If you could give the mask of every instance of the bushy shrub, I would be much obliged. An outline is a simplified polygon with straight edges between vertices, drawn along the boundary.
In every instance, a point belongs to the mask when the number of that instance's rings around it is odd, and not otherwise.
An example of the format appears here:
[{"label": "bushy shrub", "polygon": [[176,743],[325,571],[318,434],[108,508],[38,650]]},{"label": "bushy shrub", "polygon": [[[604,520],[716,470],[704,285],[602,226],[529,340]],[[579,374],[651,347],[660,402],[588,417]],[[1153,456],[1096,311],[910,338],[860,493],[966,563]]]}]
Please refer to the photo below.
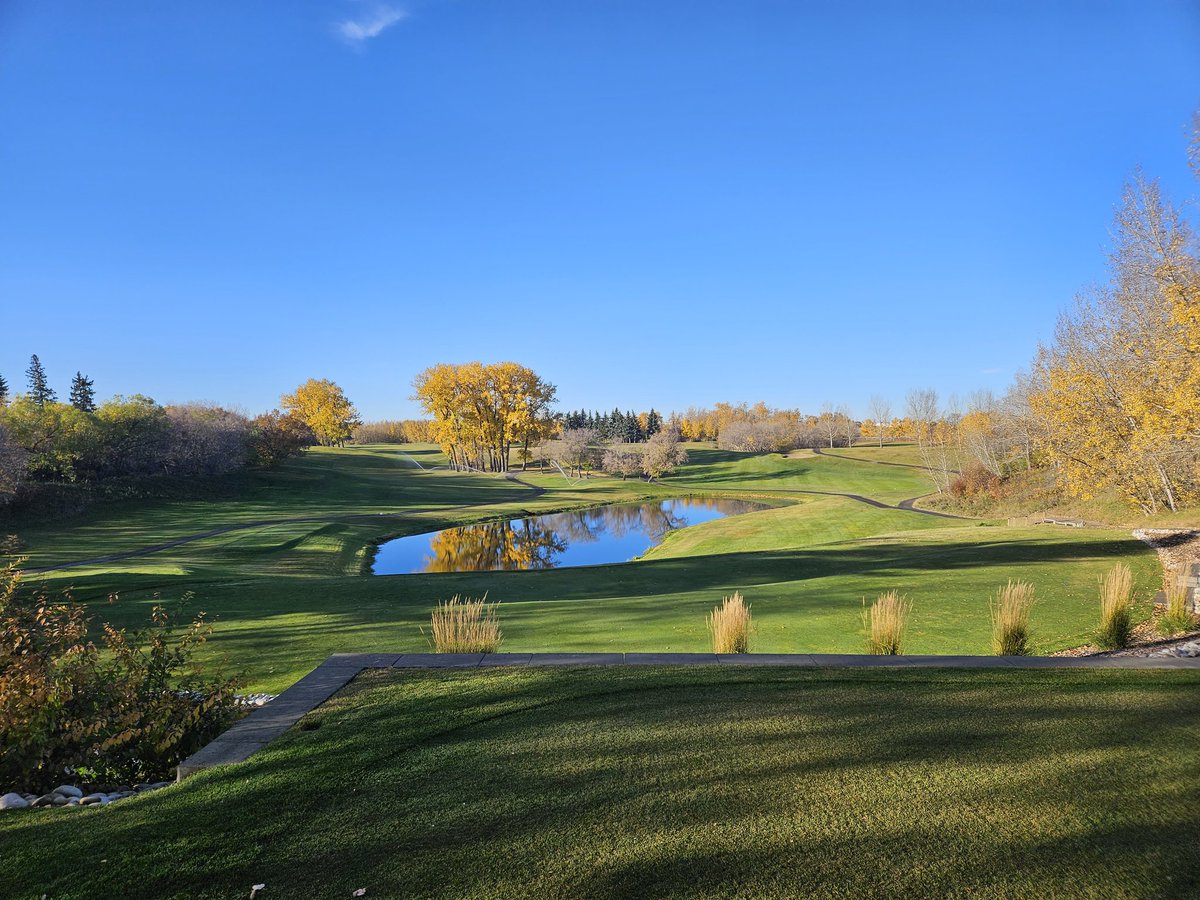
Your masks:
[{"label": "bushy shrub", "polygon": [[751,630],[751,611],[740,592],[736,592],[731,596],[724,597],[722,604],[714,609],[708,618],[708,627],[711,635],[714,653],[722,654],[741,654],[749,652],[749,642]]},{"label": "bushy shrub", "polygon": [[1005,587],[1001,588],[991,606],[993,651],[996,655],[1009,656],[1020,656],[1029,655],[1029,627],[1031,611],[1034,601],[1034,588],[1032,584],[1010,580]]},{"label": "bushy shrub", "polygon": [[996,500],[1004,496],[1006,485],[1002,478],[978,462],[973,462],[966,465],[959,476],[950,482],[950,494],[961,499],[971,499],[985,496]]},{"label": "bushy shrub", "polygon": [[1132,593],[1133,589],[1132,574],[1128,566],[1118,562],[1101,581],[1101,618],[1097,642],[1102,649],[1118,649],[1128,646],[1132,634]]},{"label": "bushy shrub", "polygon": [[276,410],[256,417],[252,420],[247,442],[247,450],[251,465],[266,468],[277,465],[288,458],[298,455],[307,448],[316,444],[317,440],[311,429],[296,416],[282,413]]},{"label": "bushy shrub", "polygon": [[432,614],[431,623],[431,643],[436,653],[489,653],[498,651],[502,637],[496,613],[497,604],[486,603],[486,596],[475,600],[455,595],[451,600],[440,602]]},{"label": "bushy shrub", "polygon": [[911,603],[896,591],[892,590],[881,594],[868,610],[863,613],[864,623],[867,633],[867,651],[874,655],[900,655],[902,651],[903,638],[907,623],[907,617],[911,609]]},{"label": "bushy shrub", "polygon": [[21,587],[19,565],[13,561],[0,571],[0,789],[47,790],[69,778],[95,783],[145,781],[168,777],[172,766],[226,728],[237,717],[236,679],[203,672],[193,661],[194,650],[206,641],[212,629],[201,613],[177,634],[179,615],[156,603],[149,628],[128,633],[105,625],[102,640],[104,652],[89,638],[89,623],[84,608],[65,595],[60,601]]}]

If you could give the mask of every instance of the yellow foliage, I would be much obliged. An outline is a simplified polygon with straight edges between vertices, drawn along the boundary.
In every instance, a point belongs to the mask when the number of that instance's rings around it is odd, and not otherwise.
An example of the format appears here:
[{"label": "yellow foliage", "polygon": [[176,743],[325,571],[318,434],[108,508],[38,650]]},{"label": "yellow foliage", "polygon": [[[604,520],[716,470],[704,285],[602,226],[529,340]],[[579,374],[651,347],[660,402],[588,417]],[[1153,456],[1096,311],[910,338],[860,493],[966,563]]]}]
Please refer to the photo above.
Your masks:
[{"label": "yellow foliage", "polygon": [[553,424],[548,410],[556,398],[556,388],[528,368],[512,362],[489,364],[473,362],[464,364],[439,364],[424,370],[414,379],[415,397],[434,418],[431,436],[450,458],[452,467],[507,472],[510,452],[514,446],[521,446],[523,459],[529,459],[529,445],[550,435]]},{"label": "yellow foliage", "polygon": [[356,410],[339,386],[327,379],[309,379],[290,394],[285,394],[281,399],[281,404],[285,410],[298,416],[313,432],[321,444],[326,446],[341,445],[350,438],[354,427],[360,423]]}]

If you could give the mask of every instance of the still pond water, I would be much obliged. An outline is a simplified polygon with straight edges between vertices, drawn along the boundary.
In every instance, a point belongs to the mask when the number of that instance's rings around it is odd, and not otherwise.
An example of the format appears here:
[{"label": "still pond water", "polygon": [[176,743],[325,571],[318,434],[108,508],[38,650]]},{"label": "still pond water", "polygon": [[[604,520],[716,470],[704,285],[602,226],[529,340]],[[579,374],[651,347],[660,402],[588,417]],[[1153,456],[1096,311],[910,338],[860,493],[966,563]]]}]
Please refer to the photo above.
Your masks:
[{"label": "still pond water", "polygon": [[371,572],[382,575],[428,572],[459,572],[544,569],[624,562],[640,555],[659,543],[671,531],[728,516],[764,509],[767,505],[742,500],[685,498],[654,502],[615,505],[480,524],[403,537],[386,542],[379,546]]}]

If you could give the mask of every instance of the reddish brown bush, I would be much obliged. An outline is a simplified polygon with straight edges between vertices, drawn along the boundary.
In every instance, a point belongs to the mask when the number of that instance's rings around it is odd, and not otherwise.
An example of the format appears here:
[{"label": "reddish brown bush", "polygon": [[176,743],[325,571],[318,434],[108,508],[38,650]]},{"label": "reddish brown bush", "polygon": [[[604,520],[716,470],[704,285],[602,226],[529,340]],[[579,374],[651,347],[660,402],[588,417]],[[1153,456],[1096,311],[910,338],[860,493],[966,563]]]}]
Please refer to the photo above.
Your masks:
[{"label": "reddish brown bush", "polygon": [[147,781],[167,776],[177,762],[228,726],[238,714],[235,679],[203,673],[193,662],[193,651],[208,638],[212,628],[200,613],[177,635],[177,614],[155,604],[149,628],[128,633],[105,625],[102,642],[105,652],[88,638],[89,624],[84,608],[65,595],[60,601],[21,587],[19,565],[10,563],[0,570],[0,790],[47,790],[69,778],[93,783]]},{"label": "reddish brown bush", "polygon": [[950,493],[957,498],[964,499],[971,499],[986,496],[992,499],[999,499],[1004,496],[1006,487],[1005,480],[978,463],[971,463],[964,467],[960,475],[950,483]]}]

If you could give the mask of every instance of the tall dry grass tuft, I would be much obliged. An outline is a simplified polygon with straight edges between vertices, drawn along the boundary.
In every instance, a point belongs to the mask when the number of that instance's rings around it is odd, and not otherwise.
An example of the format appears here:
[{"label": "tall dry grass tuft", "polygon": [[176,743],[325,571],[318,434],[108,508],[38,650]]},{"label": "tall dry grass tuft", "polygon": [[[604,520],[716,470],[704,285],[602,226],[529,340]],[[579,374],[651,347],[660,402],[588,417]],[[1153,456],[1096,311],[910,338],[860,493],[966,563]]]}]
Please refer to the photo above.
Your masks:
[{"label": "tall dry grass tuft", "polygon": [[496,613],[498,603],[486,603],[486,596],[476,600],[455,595],[451,600],[440,602],[432,614],[431,625],[431,643],[436,653],[489,653],[498,651],[502,637]]},{"label": "tall dry grass tuft", "polygon": [[1034,603],[1034,585],[1025,582],[1010,580],[1004,587],[998,590],[996,597],[990,604],[992,627],[992,644],[994,654],[1004,656],[1021,656],[1030,655],[1029,636],[1029,626],[1032,607]]},{"label": "tall dry grass tuft", "polygon": [[1133,623],[1132,619],[1133,581],[1130,568],[1122,563],[1117,563],[1101,581],[1101,607],[1100,626],[1097,636],[1097,642],[1102,649],[1119,649],[1128,645],[1132,634]]},{"label": "tall dry grass tuft", "polygon": [[903,637],[912,603],[893,589],[881,594],[868,610],[864,610],[863,617],[864,625],[867,631],[867,648],[869,653],[876,655],[901,655]]},{"label": "tall dry grass tuft", "polygon": [[721,606],[714,608],[708,619],[708,625],[712,638],[714,652],[721,654],[748,653],[751,627],[751,615],[750,606],[746,604],[740,592],[736,592],[731,596],[725,597]]},{"label": "tall dry grass tuft", "polygon": [[1195,617],[1189,609],[1187,585],[1180,578],[1166,588],[1166,611],[1157,623],[1158,629],[1163,635],[1168,636],[1190,631],[1195,628],[1196,622]]}]

